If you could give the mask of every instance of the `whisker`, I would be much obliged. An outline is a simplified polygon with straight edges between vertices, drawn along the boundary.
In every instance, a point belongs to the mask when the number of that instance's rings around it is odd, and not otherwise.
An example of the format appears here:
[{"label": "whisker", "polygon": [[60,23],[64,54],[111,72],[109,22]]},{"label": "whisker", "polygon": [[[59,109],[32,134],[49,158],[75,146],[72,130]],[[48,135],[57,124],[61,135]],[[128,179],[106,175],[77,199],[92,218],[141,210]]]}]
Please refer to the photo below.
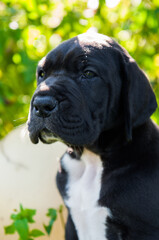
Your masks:
[{"label": "whisker", "polygon": [[27,125],[26,123],[23,129],[22,128],[21,135],[23,139],[24,137],[29,135],[28,128],[27,129]]},{"label": "whisker", "polygon": [[21,117],[17,119],[14,119],[13,122],[15,122],[23,119],[27,119],[28,116],[24,116],[26,117]]},{"label": "whisker", "polygon": [[14,126],[14,130],[15,129],[21,126],[25,125],[25,123],[21,123],[23,124],[20,124],[16,126]]}]

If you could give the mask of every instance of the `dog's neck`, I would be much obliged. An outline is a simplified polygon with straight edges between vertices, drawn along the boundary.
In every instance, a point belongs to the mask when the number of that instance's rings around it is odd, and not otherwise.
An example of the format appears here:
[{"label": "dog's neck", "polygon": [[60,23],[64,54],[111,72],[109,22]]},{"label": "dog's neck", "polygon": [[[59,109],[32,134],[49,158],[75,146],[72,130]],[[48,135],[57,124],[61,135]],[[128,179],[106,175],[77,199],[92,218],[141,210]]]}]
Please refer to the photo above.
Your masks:
[{"label": "dog's neck", "polygon": [[98,138],[93,144],[86,146],[86,148],[87,148],[93,152],[101,156],[102,155],[107,152],[113,151],[117,149],[119,149],[123,146],[128,144],[127,140],[126,140],[124,128],[123,126],[115,128],[114,128],[110,130],[104,131],[100,134]]},{"label": "dog's neck", "polygon": [[[110,130],[108,131],[104,131],[93,144],[85,146],[71,146],[73,153],[71,153],[76,155],[76,158],[80,159],[81,156],[84,150],[85,149],[86,149],[98,155],[101,159],[103,163],[103,164],[108,171],[111,171],[118,168],[124,167],[131,163],[133,164],[134,160],[134,157],[137,151],[138,155],[138,156],[135,157],[140,161],[140,157],[141,155],[141,159],[143,154],[149,144],[151,144],[151,139],[153,135],[155,138],[156,127],[153,122],[149,119],[144,124],[132,130],[132,141],[128,142],[125,135],[124,127],[119,128]],[[149,135],[149,138],[145,137]],[[131,156],[133,156],[132,160]]]},{"label": "dog's neck", "polygon": [[[149,144],[151,144],[151,140],[152,136],[154,136],[156,126],[155,126],[153,122],[150,119],[143,124],[132,131],[132,137],[133,135],[132,141],[128,142],[125,137],[124,128],[119,128],[104,132],[101,134],[95,143],[89,146],[86,146],[86,148],[95,153],[99,155],[104,164],[106,169],[112,170],[118,168],[127,166],[127,164],[133,163],[136,152],[138,152],[138,156],[135,157],[140,161],[140,157],[141,155],[141,159],[143,154]],[[145,137],[149,135],[149,138]],[[144,146],[140,146],[143,145],[144,142]],[[131,156],[133,156],[132,160]]]}]

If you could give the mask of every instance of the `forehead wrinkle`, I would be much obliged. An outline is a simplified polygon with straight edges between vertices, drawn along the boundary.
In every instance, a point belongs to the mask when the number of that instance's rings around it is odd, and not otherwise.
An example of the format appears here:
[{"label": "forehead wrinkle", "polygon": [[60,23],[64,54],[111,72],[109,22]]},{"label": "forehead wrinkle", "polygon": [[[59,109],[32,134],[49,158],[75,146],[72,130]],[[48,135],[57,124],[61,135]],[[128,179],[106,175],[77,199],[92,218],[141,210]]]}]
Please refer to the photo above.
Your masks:
[{"label": "forehead wrinkle", "polygon": [[50,70],[51,68],[51,71],[58,70],[63,68],[67,68],[71,67],[70,65],[74,66],[74,68],[77,68],[78,63],[85,61],[84,60],[85,54],[83,49],[79,44],[78,38],[76,37],[69,40],[65,41],[58,46],[47,54],[46,58],[41,60],[39,63],[39,67],[43,66],[46,71]]},{"label": "forehead wrinkle", "polygon": [[81,34],[74,38],[66,41],[61,44],[53,50],[43,59],[38,63],[40,67],[44,66],[43,67],[52,71],[57,70],[64,68],[71,68],[71,64],[74,69],[81,67],[87,63],[87,59],[92,55],[93,57],[96,53],[96,50],[104,50],[104,48],[112,48],[112,45],[111,45],[113,41],[108,37],[104,37],[100,34],[95,35],[95,36],[91,34]]},{"label": "forehead wrinkle", "polygon": [[84,53],[80,52],[77,52],[76,49],[74,49],[68,53],[65,57],[63,61],[63,65],[61,65],[65,68],[70,69],[68,68],[74,69],[75,69],[75,70],[80,68],[81,64],[82,66],[86,59],[85,58],[85,57]]},{"label": "forehead wrinkle", "polygon": [[45,71],[47,76],[51,74],[53,72],[60,69],[61,67],[62,58],[62,54],[60,50],[59,51],[55,51],[54,50],[50,51],[46,56],[46,59],[44,64],[43,67],[44,71]]}]

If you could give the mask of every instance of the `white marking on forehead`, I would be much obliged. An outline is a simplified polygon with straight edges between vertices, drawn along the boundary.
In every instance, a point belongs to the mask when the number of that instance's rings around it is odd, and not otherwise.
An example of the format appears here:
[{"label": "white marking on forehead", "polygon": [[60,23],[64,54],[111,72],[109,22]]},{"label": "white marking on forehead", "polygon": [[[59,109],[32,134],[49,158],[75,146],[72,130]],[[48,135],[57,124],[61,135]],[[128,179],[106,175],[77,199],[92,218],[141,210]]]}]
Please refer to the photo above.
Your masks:
[{"label": "white marking on forehead", "polygon": [[50,90],[50,87],[48,85],[47,86],[45,82],[42,82],[40,86],[40,91],[46,91]]}]

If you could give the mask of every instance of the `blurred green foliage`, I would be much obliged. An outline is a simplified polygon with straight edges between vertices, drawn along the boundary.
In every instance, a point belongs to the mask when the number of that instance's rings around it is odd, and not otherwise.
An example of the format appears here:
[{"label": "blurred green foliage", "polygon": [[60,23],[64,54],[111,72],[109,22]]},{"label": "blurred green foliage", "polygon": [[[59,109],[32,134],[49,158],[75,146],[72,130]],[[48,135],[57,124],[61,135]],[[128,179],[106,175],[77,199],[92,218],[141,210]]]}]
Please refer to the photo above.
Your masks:
[{"label": "blurred green foliage", "polygon": [[[22,204],[20,204],[20,208],[18,212],[15,208],[13,215],[12,213],[10,216],[12,223],[9,225],[4,227],[5,234],[8,235],[6,234],[12,235],[18,233],[19,239],[20,240],[33,240],[36,238],[46,235],[46,234],[39,229],[30,229],[30,224],[36,223],[35,222],[33,218],[36,214],[36,210],[34,209],[32,209],[24,208]],[[60,217],[61,223],[64,229],[63,207],[61,204],[58,209],[50,208],[48,210],[48,214],[47,212],[46,216],[49,217],[49,224],[47,225],[43,224],[46,233],[47,233],[48,236],[50,236],[52,230],[55,222],[56,221],[58,216]]]},{"label": "blurred green foliage", "polygon": [[[112,37],[116,39],[135,59],[140,66],[147,74],[152,84],[158,99],[159,99],[159,0],[105,0],[80,0],[2,0],[0,3],[0,138],[4,137],[8,132],[16,126],[26,121],[28,113],[31,96],[36,86],[35,77],[35,71],[37,62],[50,50],[58,45],[62,41],[88,30],[94,30]],[[159,111],[157,110],[153,117],[156,122],[159,123]],[[109,5],[113,3],[115,7]]]}]

